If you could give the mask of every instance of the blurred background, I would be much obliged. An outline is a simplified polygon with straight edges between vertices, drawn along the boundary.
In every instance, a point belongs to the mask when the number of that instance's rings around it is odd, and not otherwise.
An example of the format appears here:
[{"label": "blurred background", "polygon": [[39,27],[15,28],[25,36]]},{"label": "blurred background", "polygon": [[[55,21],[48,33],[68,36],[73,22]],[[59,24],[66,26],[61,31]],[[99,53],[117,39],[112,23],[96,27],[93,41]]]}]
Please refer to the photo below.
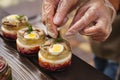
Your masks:
[{"label": "blurred background", "polygon": [[[10,14],[19,14],[28,16],[29,19],[31,24],[38,26],[42,28],[41,19],[41,1],[43,0],[0,0],[0,19],[4,16],[2,15],[6,16]],[[80,35],[81,34],[77,34],[73,36],[71,36],[69,37],[69,41],[70,41],[73,53],[74,54],[79,57],[83,60],[90,64],[90,65],[94,66],[93,59],[94,56],[93,56],[90,46],[88,37]],[[64,34],[66,29],[68,28],[70,23],[72,20],[71,16],[72,17],[74,13],[74,11],[69,15],[69,19],[67,23],[63,26],[64,28],[64,30],[62,30],[63,35]]]}]

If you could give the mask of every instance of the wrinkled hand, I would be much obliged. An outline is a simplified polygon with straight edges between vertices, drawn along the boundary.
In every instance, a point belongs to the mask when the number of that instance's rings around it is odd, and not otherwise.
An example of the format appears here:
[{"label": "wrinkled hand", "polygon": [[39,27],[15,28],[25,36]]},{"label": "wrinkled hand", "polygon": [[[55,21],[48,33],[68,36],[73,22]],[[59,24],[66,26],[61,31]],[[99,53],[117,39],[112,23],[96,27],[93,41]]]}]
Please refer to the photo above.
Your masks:
[{"label": "wrinkled hand", "polygon": [[113,15],[115,15],[115,13],[114,8],[109,7],[111,6],[108,2],[106,3],[107,0],[75,0],[43,0],[43,5],[42,18],[43,22],[48,28],[49,33],[47,34],[52,34],[52,37],[56,37],[58,35],[57,30],[57,26],[59,26],[63,24],[66,19],[68,14],[72,9],[76,8],[77,4],[81,1],[88,1],[83,6],[79,8],[77,12],[69,29],[66,34],[67,35],[76,34],[74,33],[79,32],[84,35],[90,36],[93,40],[102,41],[106,40],[107,38],[110,34],[112,29],[111,25],[113,20]]},{"label": "wrinkled hand", "polygon": [[[75,7],[79,0],[43,0],[42,7],[42,19],[43,23],[47,26],[48,34],[52,37],[54,38],[57,37],[58,33],[57,30],[57,26],[59,26],[66,21],[67,17],[66,19],[66,16],[70,11],[71,10]],[[56,16],[56,18],[53,17]],[[53,22],[54,20],[54,24]]]},{"label": "wrinkled hand", "polygon": [[80,33],[84,35],[90,36],[93,40],[102,41],[106,40],[109,35],[110,35],[112,28],[111,26],[113,17],[111,16],[113,16],[113,12],[114,12],[110,7],[106,6],[108,4],[103,0],[91,0],[87,2],[84,6],[80,7],[75,16],[71,25],[71,26],[67,32],[66,35],[70,35],[74,34],[78,31]]},{"label": "wrinkled hand", "polygon": [[55,12],[56,9],[59,2],[59,0],[43,0],[42,7],[42,21],[47,27],[47,31],[49,32],[47,32],[50,36],[55,38],[56,37],[58,33],[57,32],[57,28],[55,24],[53,23],[53,19]]}]

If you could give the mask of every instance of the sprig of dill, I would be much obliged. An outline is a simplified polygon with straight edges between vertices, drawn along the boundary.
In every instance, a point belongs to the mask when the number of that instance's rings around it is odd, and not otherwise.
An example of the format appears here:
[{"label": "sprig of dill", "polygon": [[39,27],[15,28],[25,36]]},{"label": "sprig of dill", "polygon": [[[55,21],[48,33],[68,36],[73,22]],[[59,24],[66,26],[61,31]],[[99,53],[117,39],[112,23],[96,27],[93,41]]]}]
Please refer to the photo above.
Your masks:
[{"label": "sprig of dill", "polygon": [[64,39],[60,38],[56,38],[55,40],[54,38],[54,43],[57,43],[64,42]]},{"label": "sprig of dill", "polygon": [[32,25],[30,24],[28,24],[28,28],[27,32],[30,33],[33,31]]}]

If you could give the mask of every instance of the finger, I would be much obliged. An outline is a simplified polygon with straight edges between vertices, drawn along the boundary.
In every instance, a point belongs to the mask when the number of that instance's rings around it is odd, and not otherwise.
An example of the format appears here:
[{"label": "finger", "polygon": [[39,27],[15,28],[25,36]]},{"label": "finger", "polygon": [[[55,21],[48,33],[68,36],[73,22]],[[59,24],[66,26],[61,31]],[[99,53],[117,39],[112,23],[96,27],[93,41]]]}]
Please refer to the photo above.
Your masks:
[{"label": "finger", "polygon": [[93,40],[100,41],[105,41],[108,37],[110,35],[105,35],[102,33],[100,34],[98,34],[90,36]]},{"label": "finger", "polygon": [[67,20],[68,22],[68,17],[65,17],[65,18],[62,25],[61,26],[65,24],[66,24]]},{"label": "finger", "polygon": [[70,26],[71,26],[77,22],[77,21],[81,19],[82,16],[84,16],[85,12],[88,10],[89,6],[85,6],[83,7],[81,9],[81,7],[78,9],[76,13]]},{"label": "finger", "polygon": [[61,25],[63,23],[64,19],[72,8],[76,6],[76,5],[79,0],[69,0],[69,3],[68,0],[61,0],[59,3],[56,14],[55,15],[53,21],[56,25]]},{"label": "finger", "polygon": [[96,33],[98,33],[105,34],[109,32],[107,31],[111,31],[107,29],[109,28],[107,24],[107,20],[105,19],[99,19],[96,23],[96,24],[90,27],[84,29],[84,34],[88,35],[92,35]]},{"label": "finger", "polygon": [[97,33],[92,35],[87,35],[94,40],[99,41],[104,41],[108,38],[103,35],[105,34],[101,34]]},{"label": "finger", "polygon": [[42,7],[42,21],[45,22],[47,21],[48,16],[52,16],[51,17],[54,15],[56,6],[57,3],[55,1],[51,0],[43,0]]},{"label": "finger", "polygon": [[89,26],[89,24],[97,19],[97,15],[96,15],[94,10],[92,9],[88,9],[85,13],[81,18],[81,19],[76,22],[68,31],[69,32],[74,33],[75,30],[76,32],[79,31],[83,30],[86,26]]},{"label": "finger", "polygon": [[51,19],[46,25],[47,27],[47,35],[51,36],[52,38],[56,38],[58,34],[57,27],[56,26],[52,21]]},{"label": "finger", "polygon": [[[43,0],[42,11],[42,19],[43,23],[47,26],[48,32],[49,35],[53,37],[55,37],[57,36],[58,32],[57,34],[57,28],[53,22],[53,17],[55,13],[55,10],[57,6],[58,2],[58,0]],[[56,35],[56,36],[55,36],[55,35]]]},{"label": "finger", "polygon": [[99,19],[96,25],[93,26],[88,28],[84,29],[84,34],[92,37],[92,38],[97,40],[102,41],[106,40],[110,34],[112,30],[111,26],[109,25],[107,25],[107,23],[108,21],[104,19]]},{"label": "finger", "polygon": [[106,38],[95,36],[91,36],[92,39],[96,41],[102,41],[102,42],[106,40]]}]

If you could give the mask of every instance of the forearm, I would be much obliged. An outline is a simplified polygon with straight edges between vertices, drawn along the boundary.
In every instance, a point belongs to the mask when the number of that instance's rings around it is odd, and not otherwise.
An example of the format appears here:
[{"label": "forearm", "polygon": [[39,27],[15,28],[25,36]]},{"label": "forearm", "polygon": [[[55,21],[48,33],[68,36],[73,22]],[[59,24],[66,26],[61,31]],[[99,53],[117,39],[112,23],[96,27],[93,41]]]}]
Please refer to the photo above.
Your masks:
[{"label": "forearm", "polygon": [[119,9],[120,11],[120,0],[109,0],[114,7],[116,11],[117,13]]}]

